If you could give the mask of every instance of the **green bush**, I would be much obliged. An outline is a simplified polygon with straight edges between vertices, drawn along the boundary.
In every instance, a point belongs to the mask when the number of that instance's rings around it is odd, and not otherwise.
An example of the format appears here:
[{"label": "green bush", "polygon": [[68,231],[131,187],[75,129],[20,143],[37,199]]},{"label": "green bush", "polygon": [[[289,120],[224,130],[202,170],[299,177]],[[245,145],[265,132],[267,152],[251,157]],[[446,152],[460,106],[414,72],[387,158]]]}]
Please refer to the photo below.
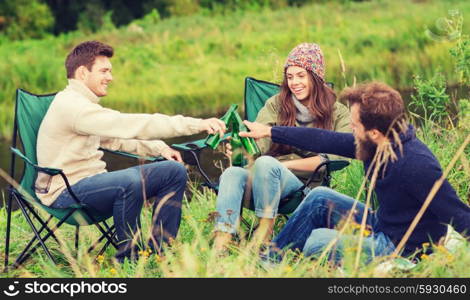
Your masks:
[{"label": "green bush", "polygon": [[460,99],[459,102],[459,111],[458,115],[459,119],[459,127],[467,131],[470,131],[470,100],[468,99]]},{"label": "green bush", "polygon": [[80,13],[78,22],[77,26],[80,31],[87,33],[93,32],[97,32],[101,28],[103,24],[103,15],[105,15],[106,11],[99,2],[90,2],[86,4],[85,9],[82,13]]},{"label": "green bush", "polygon": [[198,1],[190,0],[166,0],[170,3],[169,4],[168,10],[172,16],[186,16],[194,14],[198,12],[200,8]]},{"label": "green bush", "polygon": [[456,62],[456,69],[460,76],[460,80],[463,84],[470,85],[470,41],[468,36],[464,36],[461,40],[459,40],[456,46],[450,50],[451,55],[455,58]]},{"label": "green bush", "polygon": [[0,32],[4,34],[11,39],[43,38],[49,34],[49,30],[54,26],[54,19],[48,6],[38,0],[4,0],[0,2]]},{"label": "green bush", "polygon": [[416,115],[420,115],[426,121],[432,121],[437,123],[441,123],[445,120],[448,120],[449,116],[450,97],[446,92],[446,82],[444,77],[441,73],[436,73],[435,76],[427,80],[423,80],[420,76],[416,76],[414,82],[416,92],[417,93],[411,96],[412,99],[409,105],[410,110]]}]

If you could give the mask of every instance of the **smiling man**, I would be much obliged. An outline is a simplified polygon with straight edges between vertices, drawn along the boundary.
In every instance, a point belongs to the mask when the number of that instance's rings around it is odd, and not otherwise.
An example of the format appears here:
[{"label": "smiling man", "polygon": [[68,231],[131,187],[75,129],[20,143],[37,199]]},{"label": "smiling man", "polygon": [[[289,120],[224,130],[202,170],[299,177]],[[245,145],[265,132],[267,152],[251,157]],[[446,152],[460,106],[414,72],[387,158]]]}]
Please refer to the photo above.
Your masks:
[{"label": "smiling man", "polygon": [[[158,214],[154,216],[151,247],[158,251],[163,244],[176,237],[181,217],[181,203],[187,180],[186,170],[181,161],[180,154],[158,139],[195,134],[203,131],[225,133],[225,123],[215,118],[205,120],[180,116],[168,116],[161,114],[128,114],[105,108],[100,105],[100,98],[107,95],[108,85],[113,81],[111,58],[113,54],[113,48],[98,41],[87,41],[76,46],[68,55],[65,62],[68,81],[67,87],[56,95],[46,114],[38,132],[37,155],[39,165],[62,169],[67,176],[74,192],[84,204],[103,215],[113,216],[120,248],[116,256],[120,261],[130,256],[133,249],[131,241],[140,224],[139,219],[142,206],[146,198],[156,197],[154,208],[164,199]],[[43,204],[56,208],[65,208],[71,205],[74,201],[60,176],[51,177],[40,173],[36,182],[36,193]],[[144,156],[155,156],[162,155],[167,161],[152,163],[112,172],[107,172],[105,162],[101,160],[103,153],[99,148],[124,151]]]},{"label": "smiling man", "polygon": [[[245,121],[251,132],[241,132],[240,136],[259,138],[269,136],[275,142],[290,145],[311,151],[334,154],[362,160],[366,172],[373,163],[377,151],[387,148],[391,155],[380,168],[374,189],[379,203],[377,212],[368,211],[367,226],[373,233],[364,240],[363,249],[368,257],[389,255],[394,251],[420,209],[435,183],[442,175],[442,170],[437,160],[427,146],[416,138],[413,126],[406,123],[404,115],[405,111],[403,101],[399,93],[385,84],[376,82],[346,89],[340,97],[350,103],[351,115],[351,126],[353,134],[336,132],[313,128],[268,126]],[[351,212],[355,199],[325,187],[319,187],[312,190],[293,214],[283,229],[273,241],[278,249],[292,248],[303,251],[305,255],[319,254],[330,242],[339,238],[334,251],[330,251],[330,259],[340,262],[343,253],[344,241],[353,237],[338,234],[336,226]],[[402,255],[406,256],[422,252],[423,243],[432,242],[437,244],[447,231],[447,224],[451,224],[459,233],[468,234],[470,229],[470,208],[460,200],[449,182],[445,180],[405,245]],[[356,223],[360,224],[365,208],[362,203],[357,203],[353,217]]]}]

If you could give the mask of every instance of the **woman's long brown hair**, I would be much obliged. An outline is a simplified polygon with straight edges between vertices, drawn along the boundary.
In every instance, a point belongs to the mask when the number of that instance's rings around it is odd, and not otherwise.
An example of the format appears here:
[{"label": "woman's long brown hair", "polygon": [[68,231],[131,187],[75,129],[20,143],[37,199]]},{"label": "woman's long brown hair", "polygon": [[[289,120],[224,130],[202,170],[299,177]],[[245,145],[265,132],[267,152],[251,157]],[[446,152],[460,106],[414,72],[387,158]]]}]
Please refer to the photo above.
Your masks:
[{"label": "woman's long brown hair", "polygon": [[[313,123],[313,127],[331,130],[333,129],[333,113],[336,96],[335,92],[321,79],[316,75],[309,71],[307,71],[309,79],[312,84],[312,89],[309,96],[307,107],[314,118]],[[296,126],[296,108],[292,99],[292,94],[288,86],[288,81],[285,73],[280,89],[279,97],[280,103],[280,111],[278,117],[277,124],[280,126]],[[292,153],[292,147],[290,146],[274,143],[273,142],[267,154],[273,156]]]}]

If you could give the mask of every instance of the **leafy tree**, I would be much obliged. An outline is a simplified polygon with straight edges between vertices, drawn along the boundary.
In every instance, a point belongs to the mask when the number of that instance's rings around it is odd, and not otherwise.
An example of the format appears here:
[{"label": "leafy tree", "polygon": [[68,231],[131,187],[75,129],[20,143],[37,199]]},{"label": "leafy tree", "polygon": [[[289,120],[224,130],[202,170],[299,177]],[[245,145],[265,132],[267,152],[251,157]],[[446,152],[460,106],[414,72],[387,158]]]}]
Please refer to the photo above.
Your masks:
[{"label": "leafy tree", "polygon": [[54,24],[54,19],[48,6],[44,3],[38,0],[2,0],[0,3],[0,32],[12,39],[43,38],[49,33]]}]

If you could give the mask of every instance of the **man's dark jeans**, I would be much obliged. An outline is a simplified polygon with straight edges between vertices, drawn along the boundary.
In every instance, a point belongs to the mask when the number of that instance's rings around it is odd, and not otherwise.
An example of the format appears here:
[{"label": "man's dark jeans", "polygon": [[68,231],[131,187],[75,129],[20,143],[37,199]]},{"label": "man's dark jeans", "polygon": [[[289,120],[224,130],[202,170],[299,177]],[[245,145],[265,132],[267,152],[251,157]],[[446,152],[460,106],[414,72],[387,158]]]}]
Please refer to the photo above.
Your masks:
[{"label": "man's dark jeans", "polygon": [[[140,214],[145,199],[156,197],[153,207],[153,220],[152,237],[154,241],[148,242],[153,250],[160,251],[163,243],[167,243],[177,235],[181,219],[181,204],[187,180],[187,172],[183,165],[174,161],[164,161],[137,166],[122,170],[98,174],[81,180],[72,186],[73,191],[81,202],[104,216],[113,216],[115,226],[120,247],[116,255],[117,260],[121,261],[126,257],[130,257],[135,248],[131,243],[134,235],[140,227]],[[66,208],[75,202],[68,191],[64,190],[51,206],[55,208]]]},{"label": "man's dark jeans", "polygon": [[[335,245],[330,252],[329,259],[339,264],[343,256],[344,249],[344,244],[352,241],[357,240],[357,236],[349,235],[340,235],[337,230],[340,222],[345,220],[353,206],[355,199],[325,187],[317,187],[309,192],[303,201],[297,208],[282,230],[275,238],[272,243],[279,249],[288,249],[301,250],[305,256],[318,256],[332,241],[336,240]],[[368,263],[375,257],[389,255],[395,250],[395,246],[389,237],[385,234],[376,229],[377,218],[375,214],[369,210],[366,222],[366,225],[371,232],[363,241],[363,250],[366,255]],[[357,224],[361,223],[365,208],[364,204],[358,202],[353,215],[353,221]],[[271,255],[279,260],[275,250]]]}]

